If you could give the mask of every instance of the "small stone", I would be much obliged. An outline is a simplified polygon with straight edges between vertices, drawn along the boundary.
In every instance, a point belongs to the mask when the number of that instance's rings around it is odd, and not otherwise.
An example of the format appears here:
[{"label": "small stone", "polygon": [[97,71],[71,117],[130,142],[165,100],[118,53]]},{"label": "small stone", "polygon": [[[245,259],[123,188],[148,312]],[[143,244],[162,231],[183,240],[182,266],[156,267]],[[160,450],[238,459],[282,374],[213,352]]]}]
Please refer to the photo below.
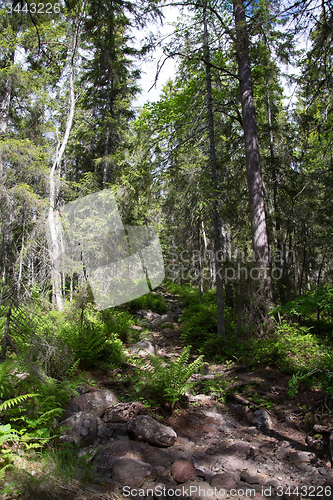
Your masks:
[{"label": "small stone", "polygon": [[184,497],[189,497],[194,500],[217,500],[218,497],[214,494],[214,489],[207,482],[201,481],[192,481],[181,485],[181,491]]},{"label": "small stone", "polygon": [[265,487],[271,487],[275,489],[279,486],[278,480],[277,482],[275,479],[271,479],[269,480],[265,483]]},{"label": "small stone", "polygon": [[243,471],[240,476],[241,480],[242,480],[252,485],[253,484],[260,484],[261,480],[261,476],[260,476],[256,474],[252,474],[247,471]]},{"label": "small stone", "polygon": [[218,489],[216,490],[224,489],[228,490],[235,489],[237,485],[234,474],[229,472],[225,472],[227,473],[220,473],[213,476],[211,480],[211,485],[212,487]]},{"label": "small stone", "polygon": [[248,442],[236,442],[227,448],[227,452],[230,454],[233,454],[240,458],[246,459],[252,455],[253,455],[253,449]]},{"label": "small stone", "polygon": [[257,410],[254,412],[254,416],[251,423],[255,424],[258,429],[272,429],[273,427],[273,423],[270,416],[266,410],[260,409],[261,410]]},{"label": "small stone", "polygon": [[109,390],[98,390],[93,392],[87,393],[72,399],[70,404],[66,407],[64,417],[62,418],[67,419],[74,413],[81,411],[88,411],[93,413],[95,417],[101,417],[104,413],[108,407],[114,406],[117,402],[115,394]]},{"label": "small stone", "polygon": [[171,473],[174,479],[179,483],[184,483],[188,481],[193,480],[196,478],[196,470],[192,462],[187,460],[176,460],[171,466]]}]

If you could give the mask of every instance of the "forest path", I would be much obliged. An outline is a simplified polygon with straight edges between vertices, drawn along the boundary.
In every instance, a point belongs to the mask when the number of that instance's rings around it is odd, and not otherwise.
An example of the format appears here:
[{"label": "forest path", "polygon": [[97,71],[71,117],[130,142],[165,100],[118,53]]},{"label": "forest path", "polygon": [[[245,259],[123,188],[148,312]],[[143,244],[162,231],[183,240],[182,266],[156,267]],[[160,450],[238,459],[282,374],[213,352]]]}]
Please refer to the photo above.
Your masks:
[{"label": "forest path", "polygon": [[[261,498],[265,491],[265,484],[272,494],[282,493],[286,499],[296,500],[301,492],[304,498],[320,497],[321,487],[326,481],[331,481],[333,499],[333,481],[327,435],[320,435],[313,430],[314,423],[328,427],[332,426],[328,414],[327,404],[332,407],[332,401],[328,402],[323,392],[315,388],[299,390],[297,395],[291,398],[288,394],[290,376],[270,367],[263,366],[253,369],[238,363],[220,365],[209,363],[205,376],[195,375],[193,379],[200,379],[196,387],[196,394],[190,396],[188,408],[178,410],[170,417],[164,420],[179,434],[175,446],[182,457],[193,461],[201,477],[209,483],[213,475],[227,473],[232,475],[238,489],[255,488],[257,498]],[[181,324],[176,322],[171,325],[162,325],[151,332],[151,340],[157,345],[158,353],[176,360],[183,347],[181,340]],[[155,292],[163,296],[168,306],[167,314],[174,315],[176,320],[180,317],[183,309],[177,296],[172,295],[162,288]],[[223,402],[218,398],[219,386],[225,387],[225,396]],[[262,425],[252,422],[259,410],[263,419]],[[216,384],[216,394],[208,394],[207,386],[211,385],[212,393]],[[265,418],[269,420],[267,425]]]}]

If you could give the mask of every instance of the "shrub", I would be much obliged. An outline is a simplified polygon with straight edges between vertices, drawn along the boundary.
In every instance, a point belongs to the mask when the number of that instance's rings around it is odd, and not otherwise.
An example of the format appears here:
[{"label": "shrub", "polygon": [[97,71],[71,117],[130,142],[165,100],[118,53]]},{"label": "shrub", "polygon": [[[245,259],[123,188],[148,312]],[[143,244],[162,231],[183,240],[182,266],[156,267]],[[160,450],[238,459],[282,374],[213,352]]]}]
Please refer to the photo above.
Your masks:
[{"label": "shrub", "polygon": [[203,356],[199,356],[196,360],[188,364],[191,346],[186,346],[176,361],[168,360],[166,361],[164,357],[154,356],[150,356],[150,366],[142,372],[143,382],[142,393],[156,402],[164,406],[170,405],[172,409],[177,401],[178,402],[194,384],[188,380],[203,364]]},{"label": "shrub", "polygon": [[154,293],[150,292],[149,293],[135,299],[125,304],[123,307],[130,311],[136,311],[142,309],[148,309],[155,312],[162,314],[167,311],[167,306],[163,297]]},{"label": "shrub", "polygon": [[66,319],[60,322],[58,336],[66,343],[73,353],[76,360],[80,360],[80,364],[82,368],[94,367],[99,359],[104,358],[114,364],[118,364],[122,362],[122,343],[118,338],[117,334],[112,332],[112,330],[115,324],[110,321],[103,321],[102,315],[91,305],[87,305],[84,309],[78,310],[72,309]]}]

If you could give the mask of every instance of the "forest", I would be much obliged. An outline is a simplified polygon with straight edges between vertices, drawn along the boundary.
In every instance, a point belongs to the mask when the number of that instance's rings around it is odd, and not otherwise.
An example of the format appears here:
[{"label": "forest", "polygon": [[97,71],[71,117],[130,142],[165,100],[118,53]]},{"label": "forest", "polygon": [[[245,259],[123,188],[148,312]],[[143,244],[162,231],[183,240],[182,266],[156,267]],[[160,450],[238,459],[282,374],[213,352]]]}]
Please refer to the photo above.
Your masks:
[{"label": "forest", "polygon": [[[78,452],[79,444],[63,440],[64,412],[74,397],[112,388],[120,405],[140,404],[150,416],[167,423],[193,409],[193,400],[203,394],[221,409],[243,397],[250,411],[268,411],[277,416],[279,403],[297,408],[297,428],[309,434],[323,463],[333,462],[333,266],[333,2],[329,0],[173,0],[51,0],[47,3],[12,0],[0,2],[0,499],[122,499],[118,496],[94,496],[85,484],[105,485],[105,478],[98,483],[94,464],[99,451]],[[125,282],[119,302],[98,301],[98,286],[105,289],[108,278],[101,266],[99,286],[93,278],[95,268],[102,263],[117,266],[117,259],[129,241],[129,255],[137,256],[144,273]],[[138,106],[135,101],[147,88],[141,67],[146,60],[155,62],[155,83],[160,81],[163,66],[173,60],[176,74],[165,82],[158,100]],[[282,382],[281,401],[254,388],[249,375],[264,370]],[[131,227],[153,240],[156,252],[148,258],[131,238]],[[75,241],[68,241],[68,214],[75,213],[81,225]],[[102,218],[92,216],[98,200],[107,208]],[[148,274],[149,265],[156,268],[160,253],[160,280]],[[104,237],[114,238],[103,255]],[[238,370],[250,378],[241,386]],[[164,17],[171,6],[174,18]]]}]

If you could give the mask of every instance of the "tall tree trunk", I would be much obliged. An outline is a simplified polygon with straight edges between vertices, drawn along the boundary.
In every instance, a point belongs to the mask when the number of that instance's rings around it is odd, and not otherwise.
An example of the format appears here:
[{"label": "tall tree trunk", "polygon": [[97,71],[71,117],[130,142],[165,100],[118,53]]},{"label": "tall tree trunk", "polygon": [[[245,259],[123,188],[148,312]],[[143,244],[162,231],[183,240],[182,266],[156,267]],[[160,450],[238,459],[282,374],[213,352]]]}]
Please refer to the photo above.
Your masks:
[{"label": "tall tree trunk", "polygon": [[61,225],[59,215],[56,211],[57,178],[60,174],[61,162],[68,143],[70,133],[72,126],[74,116],[76,100],[74,90],[74,75],[77,56],[80,27],[80,23],[77,19],[73,35],[72,50],[70,62],[69,91],[69,107],[64,136],[62,142],[58,142],[55,159],[50,171],[49,182],[49,202],[48,225],[51,243],[50,253],[51,257],[51,272],[53,296],[58,310],[63,310],[62,281],[61,273],[59,269],[58,258],[62,252]]},{"label": "tall tree trunk", "polygon": [[[12,76],[9,69],[7,76],[5,76],[2,88],[0,94],[0,135],[5,134],[7,129],[8,120],[10,104],[12,91]],[[10,56],[10,64],[13,65],[14,63],[14,52],[12,52]]]},{"label": "tall tree trunk", "polygon": [[205,68],[206,80],[207,102],[209,137],[209,152],[211,168],[211,176],[213,188],[212,192],[213,196],[212,204],[213,214],[214,248],[214,254],[216,274],[217,313],[217,332],[226,342],[226,335],[224,317],[223,282],[221,260],[219,260],[219,252],[221,248],[220,225],[219,221],[218,198],[219,194],[218,189],[218,177],[216,163],[216,154],[214,132],[214,123],[212,99],[211,67],[210,62],[210,54],[208,40],[208,35],[206,13],[205,6],[203,10],[204,30],[204,48]]},{"label": "tall tree trunk", "polygon": [[[273,194],[273,199],[275,222],[275,234],[276,246],[279,253],[279,258],[276,262],[276,267],[279,271],[278,278],[278,283],[277,287],[279,291],[279,297],[282,301],[282,303],[286,302],[285,293],[284,294],[285,286],[282,279],[285,273],[285,255],[283,242],[280,235],[281,229],[281,214],[278,197],[278,185],[279,183],[277,167],[277,161],[275,153],[272,112],[271,98],[268,92],[267,109],[270,138],[270,155],[272,172]],[[267,93],[268,89],[269,80],[266,81],[267,87]]]},{"label": "tall tree trunk", "polygon": [[272,301],[272,287],[270,271],[270,258],[263,187],[260,164],[259,147],[252,82],[251,73],[247,27],[246,22],[244,4],[243,0],[233,0],[233,8],[235,20],[236,36],[236,51],[240,83],[242,112],[244,132],[249,200],[252,235],[253,250],[261,271],[262,277],[260,284],[261,293],[270,301]]},{"label": "tall tree trunk", "polygon": [[7,349],[9,342],[10,344],[9,332],[10,324],[12,313],[12,302],[11,302],[8,309],[6,316],[6,321],[4,330],[4,334],[2,340],[2,346],[0,354],[0,363],[4,362],[6,358]]},{"label": "tall tree trunk", "polygon": [[[9,69],[7,76],[5,76],[2,88],[0,92],[0,137],[5,135],[7,129],[9,113],[11,97],[12,95],[12,76]],[[16,52],[12,51],[9,58],[10,62],[10,68],[14,63],[14,58]],[[0,150],[0,181],[3,174],[3,164]]]}]

